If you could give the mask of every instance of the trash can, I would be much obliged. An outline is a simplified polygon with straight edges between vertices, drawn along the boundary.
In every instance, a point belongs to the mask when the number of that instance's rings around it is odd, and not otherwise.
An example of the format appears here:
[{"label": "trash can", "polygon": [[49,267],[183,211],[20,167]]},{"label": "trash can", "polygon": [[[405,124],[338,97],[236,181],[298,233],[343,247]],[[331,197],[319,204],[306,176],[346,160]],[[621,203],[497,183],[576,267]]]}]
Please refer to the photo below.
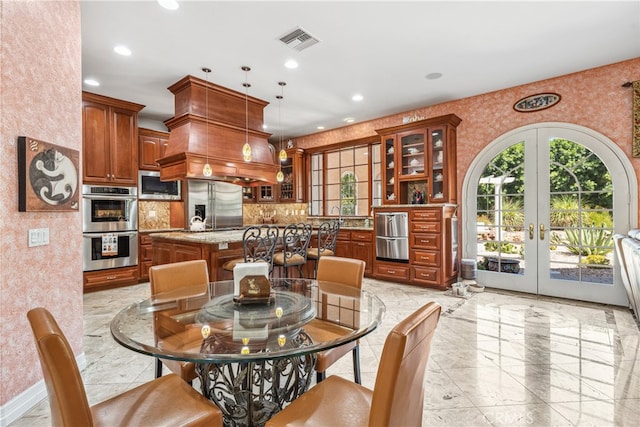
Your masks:
[{"label": "trash can", "polygon": [[466,280],[475,280],[477,277],[477,261],[473,259],[461,259],[461,277]]}]

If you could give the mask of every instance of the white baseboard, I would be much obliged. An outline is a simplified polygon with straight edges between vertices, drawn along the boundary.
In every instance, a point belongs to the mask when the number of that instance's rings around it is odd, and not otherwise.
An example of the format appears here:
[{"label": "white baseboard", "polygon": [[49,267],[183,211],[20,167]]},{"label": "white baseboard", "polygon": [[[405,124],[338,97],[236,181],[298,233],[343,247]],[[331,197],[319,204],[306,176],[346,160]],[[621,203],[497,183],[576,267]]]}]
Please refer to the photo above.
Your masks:
[{"label": "white baseboard", "polygon": [[[22,416],[48,396],[44,381],[42,379],[0,407],[0,426],[5,427]],[[81,372],[86,366],[86,360],[85,353],[83,352],[76,357],[76,362]]]}]

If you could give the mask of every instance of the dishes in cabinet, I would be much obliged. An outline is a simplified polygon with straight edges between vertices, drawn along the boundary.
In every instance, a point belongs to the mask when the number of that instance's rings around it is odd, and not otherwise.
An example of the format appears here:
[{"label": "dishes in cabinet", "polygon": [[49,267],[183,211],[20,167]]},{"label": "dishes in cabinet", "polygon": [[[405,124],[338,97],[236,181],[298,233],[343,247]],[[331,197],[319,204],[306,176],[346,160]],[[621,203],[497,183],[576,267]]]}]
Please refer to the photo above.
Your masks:
[{"label": "dishes in cabinet", "polygon": [[410,161],[410,165],[413,166],[417,166],[419,163],[417,159],[413,159]]},{"label": "dishes in cabinet", "polygon": [[441,173],[437,173],[434,177],[434,180],[437,182],[439,182],[443,180],[443,175]]},{"label": "dishes in cabinet", "polygon": [[443,154],[442,152],[438,152],[435,158],[435,162],[438,163],[442,163],[443,159]]},{"label": "dishes in cabinet", "polygon": [[443,197],[443,193],[441,192],[439,192],[435,194],[434,197],[435,198],[441,198]]},{"label": "dishes in cabinet", "polygon": [[394,184],[394,177],[391,177],[388,182],[390,184]]},{"label": "dishes in cabinet", "polygon": [[416,154],[418,153],[418,149],[413,147],[411,147],[407,149],[408,153],[412,154]]},{"label": "dishes in cabinet", "polygon": [[392,146],[388,149],[387,153],[389,154],[393,154],[394,152],[394,147]]},{"label": "dishes in cabinet", "polygon": [[437,148],[441,148],[443,145],[443,141],[440,139],[438,139],[438,140],[434,142],[434,147]]},{"label": "dishes in cabinet", "polygon": [[388,168],[393,168],[394,166],[394,162],[392,161],[388,164]]},{"label": "dishes in cabinet", "polygon": [[395,195],[396,194],[392,193],[386,197],[388,198],[386,199],[391,200],[395,200]]}]

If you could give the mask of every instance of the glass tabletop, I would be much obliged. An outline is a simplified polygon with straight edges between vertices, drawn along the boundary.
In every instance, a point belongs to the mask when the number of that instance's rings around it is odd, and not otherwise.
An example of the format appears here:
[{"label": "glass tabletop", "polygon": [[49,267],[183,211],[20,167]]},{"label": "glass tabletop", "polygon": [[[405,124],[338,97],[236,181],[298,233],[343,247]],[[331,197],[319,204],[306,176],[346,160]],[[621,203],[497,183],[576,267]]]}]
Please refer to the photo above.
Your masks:
[{"label": "glass tabletop", "polygon": [[335,347],[360,338],[373,331],[380,324],[386,308],[379,298],[367,291],[340,284],[309,279],[271,279],[271,298],[258,303],[240,304],[234,300],[234,280],[215,282],[196,288],[186,288],[166,293],[129,305],[117,314],[111,323],[111,333],[117,342],[133,351],[161,358],[207,363],[254,362],[309,354]]}]

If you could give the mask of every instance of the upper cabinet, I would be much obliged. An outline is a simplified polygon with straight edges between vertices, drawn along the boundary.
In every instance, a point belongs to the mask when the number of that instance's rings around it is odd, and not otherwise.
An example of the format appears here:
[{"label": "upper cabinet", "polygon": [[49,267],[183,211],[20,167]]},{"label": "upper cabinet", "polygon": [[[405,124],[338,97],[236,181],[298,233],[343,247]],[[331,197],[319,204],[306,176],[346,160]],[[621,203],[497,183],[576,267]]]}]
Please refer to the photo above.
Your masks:
[{"label": "upper cabinet", "polygon": [[144,170],[160,170],[159,165],[156,160],[163,157],[168,143],[169,133],[143,128],[138,128],[139,169]]},{"label": "upper cabinet", "polygon": [[281,167],[284,177],[284,181],[279,184],[279,201],[285,203],[301,203],[305,201],[304,195],[305,181],[305,177],[303,165],[303,150],[298,148],[286,149],[287,155],[287,159],[281,162]]},{"label": "upper cabinet", "polygon": [[452,114],[423,120],[393,127],[377,130],[382,142],[384,164],[383,169],[383,204],[415,204],[438,203],[456,203],[456,128],[462,120],[456,116]]},{"label": "upper cabinet", "polygon": [[91,184],[137,185],[138,156],[137,130],[137,114],[145,106],[94,94],[83,92],[83,182]]}]

